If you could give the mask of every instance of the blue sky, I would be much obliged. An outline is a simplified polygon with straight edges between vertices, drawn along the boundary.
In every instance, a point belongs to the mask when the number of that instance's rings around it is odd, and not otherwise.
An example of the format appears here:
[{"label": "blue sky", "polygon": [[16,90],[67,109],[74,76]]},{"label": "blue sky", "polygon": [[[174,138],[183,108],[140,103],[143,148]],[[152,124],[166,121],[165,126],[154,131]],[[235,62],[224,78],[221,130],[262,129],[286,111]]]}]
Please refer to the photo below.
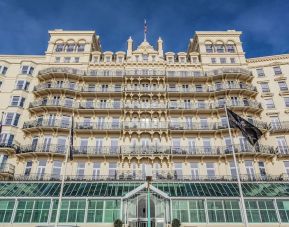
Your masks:
[{"label": "blue sky", "polygon": [[164,41],[164,51],[187,51],[189,39],[193,37],[195,31],[222,30],[233,29],[243,31],[242,40],[247,57],[254,57],[266,55],[289,53],[289,0],[182,0],[0,0],[0,54],[43,54],[46,49],[48,40],[48,30],[60,28],[67,30],[95,30],[101,39],[102,49],[111,51],[126,50],[126,42],[129,36],[133,38],[135,47],[143,40],[143,22],[145,17],[148,24],[148,39],[151,44],[155,45],[158,37],[161,36]]}]

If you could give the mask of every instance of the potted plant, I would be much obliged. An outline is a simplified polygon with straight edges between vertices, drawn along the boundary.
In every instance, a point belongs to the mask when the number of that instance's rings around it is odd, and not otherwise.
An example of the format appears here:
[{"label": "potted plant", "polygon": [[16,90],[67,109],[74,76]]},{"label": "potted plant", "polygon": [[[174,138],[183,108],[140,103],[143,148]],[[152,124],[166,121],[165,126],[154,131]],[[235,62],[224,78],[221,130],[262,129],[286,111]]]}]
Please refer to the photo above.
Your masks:
[{"label": "potted plant", "polygon": [[172,222],[172,227],[180,227],[181,225],[181,223],[179,219],[173,219]]},{"label": "potted plant", "polygon": [[122,227],[123,223],[120,219],[116,219],[114,222],[114,227]]}]

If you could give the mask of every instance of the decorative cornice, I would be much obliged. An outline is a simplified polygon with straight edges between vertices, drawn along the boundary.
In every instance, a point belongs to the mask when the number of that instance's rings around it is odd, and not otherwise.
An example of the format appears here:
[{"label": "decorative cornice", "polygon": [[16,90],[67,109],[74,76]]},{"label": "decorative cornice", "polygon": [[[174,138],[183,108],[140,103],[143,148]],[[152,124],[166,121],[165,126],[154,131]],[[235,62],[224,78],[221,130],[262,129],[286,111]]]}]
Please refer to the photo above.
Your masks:
[{"label": "decorative cornice", "polygon": [[247,63],[252,63],[261,62],[272,61],[281,60],[288,59],[289,61],[289,54],[282,54],[280,55],[265,56],[261,57],[251,58],[246,59]]}]

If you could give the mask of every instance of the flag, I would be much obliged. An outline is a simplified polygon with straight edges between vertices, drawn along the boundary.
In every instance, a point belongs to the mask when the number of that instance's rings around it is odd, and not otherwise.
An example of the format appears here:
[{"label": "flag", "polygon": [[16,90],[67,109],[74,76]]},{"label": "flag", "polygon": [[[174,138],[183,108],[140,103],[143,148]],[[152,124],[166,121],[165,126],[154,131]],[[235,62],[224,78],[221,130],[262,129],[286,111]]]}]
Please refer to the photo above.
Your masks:
[{"label": "flag", "polygon": [[147,31],[147,23],[145,19],[144,21],[144,32],[146,35]]},{"label": "flag", "polygon": [[228,109],[227,110],[227,111],[229,123],[232,128],[239,128],[245,138],[249,141],[250,144],[254,146],[258,140],[259,140],[263,133],[259,129],[249,122],[232,111]]},{"label": "flag", "polygon": [[72,116],[71,122],[70,137],[70,144],[69,153],[69,157],[72,162],[73,158],[73,149],[74,133],[74,116]]}]

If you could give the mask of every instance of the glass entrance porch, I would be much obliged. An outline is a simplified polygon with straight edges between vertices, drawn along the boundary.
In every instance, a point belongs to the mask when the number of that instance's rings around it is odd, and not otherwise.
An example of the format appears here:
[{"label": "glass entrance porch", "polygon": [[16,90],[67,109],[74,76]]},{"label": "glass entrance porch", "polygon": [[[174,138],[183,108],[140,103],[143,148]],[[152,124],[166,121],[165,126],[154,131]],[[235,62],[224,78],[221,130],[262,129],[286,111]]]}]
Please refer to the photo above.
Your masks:
[{"label": "glass entrance porch", "polygon": [[162,192],[158,193],[158,189],[157,189],[150,185],[150,207],[148,207],[148,191],[147,184],[145,184],[140,186],[135,190],[131,193],[128,193],[125,197],[123,201],[123,207],[124,205],[123,214],[123,219],[128,226],[133,227],[148,227],[148,213],[150,209],[150,215],[151,227],[163,227],[167,224],[170,219],[169,215],[170,207],[170,202],[167,196]]}]

